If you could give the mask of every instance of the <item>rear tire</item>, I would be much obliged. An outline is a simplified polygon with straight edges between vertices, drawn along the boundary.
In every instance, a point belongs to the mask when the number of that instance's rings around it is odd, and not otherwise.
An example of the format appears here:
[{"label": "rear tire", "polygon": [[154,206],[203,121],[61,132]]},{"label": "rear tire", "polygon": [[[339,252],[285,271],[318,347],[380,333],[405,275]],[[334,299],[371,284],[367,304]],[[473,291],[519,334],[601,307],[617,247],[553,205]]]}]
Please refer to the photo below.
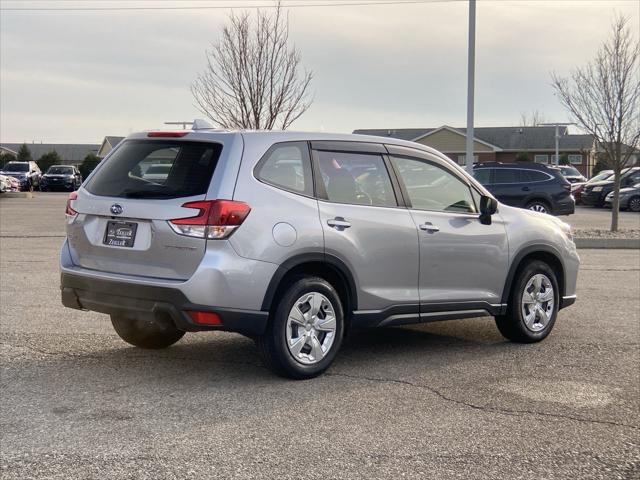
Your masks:
[{"label": "rear tire", "polygon": [[541,213],[552,214],[552,211],[549,205],[544,201],[539,200],[536,200],[529,202],[526,206],[527,209]]},{"label": "rear tire", "polygon": [[136,347],[148,349],[162,349],[170,346],[178,341],[184,336],[185,332],[177,329],[173,323],[169,320],[159,320],[137,317],[127,317],[119,315],[111,315],[112,324],[117,334],[126,342]]},{"label": "rear tire", "polygon": [[540,341],[547,337],[554,326],[559,308],[560,297],[557,280],[554,272],[547,264],[541,261],[535,260],[524,265],[517,274],[510,296],[506,315],[495,317],[496,325],[503,336],[512,342],[525,343],[532,343]]},{"label": "rear tire", "polygon": [[271,317],[266,333],[255,340],[265,365],[277,375],[293,379],[307,379],[315,377],[324,372],[333,361],[340,347],[344,331],[344,311],[339,297],[332,285],[322,278],[309,276],[296,277],[280,297],[274,299],[277,306]]}]

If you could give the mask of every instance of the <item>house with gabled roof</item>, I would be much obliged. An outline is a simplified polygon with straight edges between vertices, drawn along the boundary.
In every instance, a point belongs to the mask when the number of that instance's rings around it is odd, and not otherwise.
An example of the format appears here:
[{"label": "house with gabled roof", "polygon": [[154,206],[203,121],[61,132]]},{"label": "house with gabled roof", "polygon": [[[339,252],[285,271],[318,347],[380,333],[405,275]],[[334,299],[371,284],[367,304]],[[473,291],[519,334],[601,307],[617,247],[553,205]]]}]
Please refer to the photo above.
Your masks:
[{"label": "house with gabled roof", "polygon": [[[554,163],[555,157],[555,140],[556,128],[552,126],[536,126],[532,127],[478,127],[474,129],[474,162],[514,162],[521,153],[527,155],[531,161],[547,164]],[[353,134],[363,134],[402,139],[416,142],[437,149],[461,165],[465,164],[466,136],[466,129],[445,125],[436,128],[382,129],[356,129]],[[559,130],[559,156],[567,155],[570,163],[587,176],[595,164],[596,156],[596,147],[593,135],[570,134],[566,126],[561,126]]]},{"label": "house with gabled roof", "polygon": [[101,145],[98,151],[97,156],[102,159],[122,141],[126,137],[116,136],[105,136]]}]

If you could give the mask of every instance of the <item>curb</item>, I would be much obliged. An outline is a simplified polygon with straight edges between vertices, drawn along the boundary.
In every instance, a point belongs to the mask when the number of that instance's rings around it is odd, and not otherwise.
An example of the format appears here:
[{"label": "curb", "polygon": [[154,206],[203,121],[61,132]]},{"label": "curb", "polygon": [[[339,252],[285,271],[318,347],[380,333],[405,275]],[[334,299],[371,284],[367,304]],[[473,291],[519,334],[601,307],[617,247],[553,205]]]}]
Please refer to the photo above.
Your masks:
[{"label": "curb", "polygon": [[574,238],[574,242],[578,249],[640,249],[640,238]]},{"label": "curb", "polygon": [[26,191],[24,192],[5,192],[0,195],[0,198],[34,198],[34,196],[33,192]]}]

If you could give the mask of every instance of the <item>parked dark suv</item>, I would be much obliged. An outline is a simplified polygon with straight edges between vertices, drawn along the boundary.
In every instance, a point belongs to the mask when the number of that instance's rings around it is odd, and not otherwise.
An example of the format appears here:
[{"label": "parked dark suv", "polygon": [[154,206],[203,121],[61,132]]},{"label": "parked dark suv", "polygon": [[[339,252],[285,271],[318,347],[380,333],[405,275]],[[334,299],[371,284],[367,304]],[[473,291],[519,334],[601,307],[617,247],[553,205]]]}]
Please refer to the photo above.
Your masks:
[{"label": "parked dark suv", "polygon": [[499,201],[509,205],[555,215],[569,215],[575,212],[575,202],[571,194],[571,184],[564,177],[559,169],[535,163],[524,162],[514,163],[504,163],[493,162],[474,165],[474,177],[494,195]]},{"label": "parked dark suv", "polygon": [[40,189],[42,191],[46,191],[58,189],[62,189],[72,191],[77,190],[80,186],[82,182],[82,176],[79,170],[75,166],[63,165],[52,165],[41,178]]},{"label": "parked dark suv", "polygon": [[[614,190],[614,178],[612,174],[607,180],[586,184],[581,194],[582,204],[600,207],[604,207],[606,196]],[[630,187],[640,182],[640,167],[633,167],[622,170],[621,183],[621,188]]]}]

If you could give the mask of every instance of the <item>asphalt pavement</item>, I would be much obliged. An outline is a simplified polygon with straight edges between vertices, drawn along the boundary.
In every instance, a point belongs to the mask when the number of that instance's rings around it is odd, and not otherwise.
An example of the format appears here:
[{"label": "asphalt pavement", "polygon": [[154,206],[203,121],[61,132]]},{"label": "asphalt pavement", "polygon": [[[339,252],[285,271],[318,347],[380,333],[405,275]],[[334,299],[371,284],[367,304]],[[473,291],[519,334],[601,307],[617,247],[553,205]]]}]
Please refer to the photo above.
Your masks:
[{"label": "asphalt pavement", "polygon": [[63,240],[64,194],[38,195],[33,199],[0,199],[0,479],[48,478],[143,479],[175,478],[382,479],[411,478],[625,479],[640,478],[640,250],[582,250],[577,304],[560,312],[554,331],[543,343],[515,345],[503,340],[490,317],[364,332],[348,338],[334,365],[324,376],[308,381],[288,381],[274,376],[261,365],[253,342],[239,335],[219,332],[188,334],[173,347],[158,352],[131,348],[116,336],[106,315],[65,309],[59,300],[58,250]]}]

